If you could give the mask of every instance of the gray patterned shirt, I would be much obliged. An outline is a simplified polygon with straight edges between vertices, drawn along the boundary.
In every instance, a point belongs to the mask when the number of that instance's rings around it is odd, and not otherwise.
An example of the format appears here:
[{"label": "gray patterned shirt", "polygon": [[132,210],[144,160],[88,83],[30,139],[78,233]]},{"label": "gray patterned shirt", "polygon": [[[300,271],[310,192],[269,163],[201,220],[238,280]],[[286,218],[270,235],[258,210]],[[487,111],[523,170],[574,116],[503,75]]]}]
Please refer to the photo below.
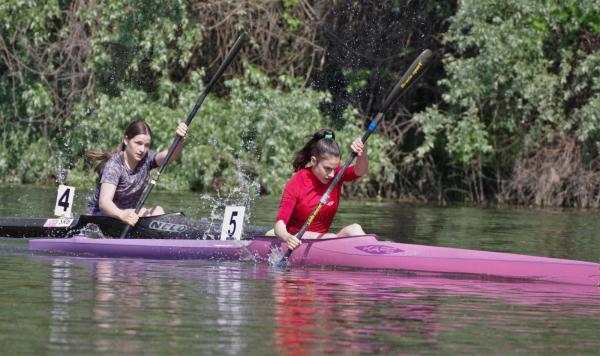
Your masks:
[{"label": "gray patterned shirt", "polygon": [[84,214],[91,215],[104,215],[99,208],[99,200],[100,188],[102,183],[107,183],[115,185],[116,189],[113,201],[119,209],[130,209],[134,208],[142,193],[148,179],[150,170],[158,166],[155,159],[157,154],[157,151],[149,151],[145,156],[132,171],[127,168],[124,161],[124,152],[117,153],[107,160],[101,169],[97,182],[95,192],[89,199],[87,208]]}]

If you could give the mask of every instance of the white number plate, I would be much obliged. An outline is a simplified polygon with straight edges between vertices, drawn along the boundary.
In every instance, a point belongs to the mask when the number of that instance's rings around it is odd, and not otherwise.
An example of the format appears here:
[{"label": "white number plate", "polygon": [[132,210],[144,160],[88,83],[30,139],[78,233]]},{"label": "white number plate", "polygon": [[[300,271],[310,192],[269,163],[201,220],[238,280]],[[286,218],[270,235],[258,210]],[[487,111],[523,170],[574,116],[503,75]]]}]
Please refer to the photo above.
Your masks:
[{"label": "white number plate", "polygon": [[221,240],[232,240],[230,239],[240,240],[242,234],[244,218],[245,208],[244,206],[227,206],[225,210],[221,233]]},{"label": "white number plate", "polygon": [[63,185],[59,185],[58,192],[55,205],[54,213],[56,216],[67,217],[72,217],[71,210],[72,212],[73,201],[75,193],[75,188],[70,186]]}]

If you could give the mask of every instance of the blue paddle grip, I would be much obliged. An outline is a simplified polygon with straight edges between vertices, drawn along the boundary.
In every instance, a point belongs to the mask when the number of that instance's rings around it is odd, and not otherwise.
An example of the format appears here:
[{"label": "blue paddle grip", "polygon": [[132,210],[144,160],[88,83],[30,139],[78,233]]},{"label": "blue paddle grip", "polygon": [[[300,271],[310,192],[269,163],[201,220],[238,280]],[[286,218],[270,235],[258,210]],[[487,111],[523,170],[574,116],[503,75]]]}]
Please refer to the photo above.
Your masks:
[{"label": "blue paddle grip", "polygon": [[371,121],[368,127],[368,131],[372,133],[373,132],[374,132],[378,125],[377,121],[375,120],[371,120]]}]

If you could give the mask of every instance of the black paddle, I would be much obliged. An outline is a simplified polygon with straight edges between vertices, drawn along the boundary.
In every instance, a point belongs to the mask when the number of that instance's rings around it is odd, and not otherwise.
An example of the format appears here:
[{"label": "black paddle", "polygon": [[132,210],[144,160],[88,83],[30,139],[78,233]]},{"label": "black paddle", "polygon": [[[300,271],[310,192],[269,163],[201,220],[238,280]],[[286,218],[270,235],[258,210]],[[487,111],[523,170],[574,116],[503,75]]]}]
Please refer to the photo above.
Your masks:
[{"label": "black paddle", "polygon": [[[188,127],[210,91],[217,81],[222,75],[225,70],[233,60],[241,48],[241,47],[247,36],[243,32],[236,41],[223,62],[208,84],[205,88],[193,109],[188,116],[186,122]],[[139,200],[136,205],[135,212],[138,215],[150,193],[154,187],[165,167],[173,155],[176,148],[182,140],[182,136],[176,135],[169,149],[166,157],[161,166],[157,170],[153,178],[149,180]],[[126,225],[121,233],[120,238],[125,238],[127,235],[131,227],[130,225]]]},{"label": "black paddle", "polygon": [[[394,102],[398,99],[421,77],[428,65],[433,55],[428,48],[419,55],[404,74],[398,81],[391,92],[387,97],[381,109],[371,121],[367,130],[362,137],[362,142],[365,143],[371,134],[377,127],[378,123],[384,116]],[[342,168],[336,175],[321,198],[318,204],[309,216],[307,220],[295,236],[302,241],[302,237],[307,230],[309,226],[327,200],[336,185],[340,180],[356,156],[356,152],[352,152],[344,164]],[[276,266],[280,268],[286,268],[288,260],[293,250],[288,249],[285,255],[281,260],[277,262]]]}]

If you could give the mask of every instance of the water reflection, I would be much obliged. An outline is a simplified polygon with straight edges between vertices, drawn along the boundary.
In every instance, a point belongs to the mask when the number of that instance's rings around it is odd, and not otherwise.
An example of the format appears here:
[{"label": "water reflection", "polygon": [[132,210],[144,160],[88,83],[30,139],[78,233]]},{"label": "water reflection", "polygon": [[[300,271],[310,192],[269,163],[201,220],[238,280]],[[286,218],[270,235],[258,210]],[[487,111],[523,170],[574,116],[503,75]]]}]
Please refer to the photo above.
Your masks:
[{"label": "water reflection", "polygon": [[[123,273],[117,269],[118,265],[114,261],[106,260],[101,260],[93,263],[92,274],[92,283],[94,287],[92,299],[92,322],[100,329],[105,330],[100,335],[117,330],[128,336],[136,336],[140,321],[143,317],[143,309],[142,296],[144,292],[143,287],[143,277],[136,273]],[[110,338],[101,336],[94,340],[94,351],[105,352],[116,349],[129,353],[139,353],[141,343],[134,338],[116,341]],[[120,283],[119,278],[124,278],[125,284]],[[129,318],[121,318],[120,315],[129,315]]]},{"label": "water reflection", "polygon": [[[340,347],[349,353],[394,352],[393,344],[402,344],[402,339],[418,339],[433,342],[446,333],[451,333],[456,328],[469,328],[476,324],[487,324],[491,321],[504,332],[537,333],[538,326],[526,326],[526,324],[546,323],[551,318],[556,325],[556,319],[564,318],[569,319],[576,315],[591,317],[600,316],[600,289],[587,286],[560,286],[555,284],[533,283],[514,283],[440,278],[433,276],[415,276],[374,272],[311,270],[295,270],[286,272],[275,277],[273,297],[276,304],[275,319],[278,350],[287,355],[292,355],[339,351]],[[512,324],[522,318],[524,323],[519,330],[515,330]],[[382,348],[382,338],[391,338]]]},{"label": "water reflection", "polygon": [[[390,353],[425,345],[438,345],[445,338],[481,338],[481,328],[487,328],[489,344],[502,349],[507,337],[540,338],[539,329],[551,325],[546,337],[559,335],[576,323],[583,323],[586,329],[598,328],[600,312],[600,290],[593,287],[537,283],[510,283],[465,279],[455,279],[394,273],[317,269],[294,269],[283,271],[249,263],[216,263],[208,261],[156,261],[43,257],[35,256],[51,267],[50,343],[52,351],[151,353],[198,353],[215,352],[233,354],[276,351],[287,355],[343,352],[352,353]],[[533,349],[545,342],[540,339],[532,344]]]},{"label": "water reflection", "polygon": [[[318,324],[317,317],[322,316],[322,311],[315,305],[321,298],[317,293],[314,284],[310,281],[300,280],[296,280],[288,278],[279,278],[275,280],[274,288],[274,299],[276,304],[275,319],[276,326],[275,330],[276,342],[280,350],[286,354],[301,355],[310,353],[310,345],[318,341],[318,336],[315,329]],[[323,323],[321,327],[328,328]]]},{"label": "water reflection", "polygon": [[277,306],[275,315],[277,344],[279,351],[286,355],[308,354],[316,352],[334,352],[341,349],[350,353],[366,353],[383,351],[381,341],[383,335],[400,335],[404,333],[414,333],[421,337],[435,337],[441,328],[436,318],[436,312],[439,306],[426,295],[410,292],[399,292],[394,289],[403,283],[399,279],[395,281],[393,289],[388,290],[372,279],[375,275],[361,276],[350,272],[350,279],[340,280],[347,273],[314,271],[301,271],[278,276],[275,281],[274,298]]},{"label": "water reflection", "polygon": [[69,312],[69,304],[73,302],[72,291],[72,282],[70,266],[71,262],[59,259],[52,261],[51,277],[51,289],[50,287],[51,298],[53,302],[50,314],[51,323],[49,336],[50,344],[60,351],[68,345],[68,339],[69,331],[67,322],[71,319]]},{"label": "water reflection", "polygon": [[229,347],[227,351],[238,355],[242,350],[243,346],[241,333],[239,327],[247,321],[239,317],[245,314],[243,309],[242,284],[240,281],[241,270],[223,266],[216,266],[216,280],[214,286],[214,293],[217,305],[218,315],[216,322],[218,326],[218,334],[228,338],[229,342]]},{"label": "water reflection", "polygon": [[[87,326],[94,330],[92,351],[105,352],[117,349],[129,353],[140,353],[153,349],[143,344],[151,336],[162,341],[167,349],[181,347],[178,343],[182,329],[186,335],[191,331],[198,337],[205,338],[210,334],[223,341],[220,345],[228,353],[240,354],[245,346],[242,329],[247,323],[245,316],[254,309],[244,303],[245,283],[241,283],[241,269],[215,265],[201,265],[199,271],[183,262],[176,266],[158,261],[127,261],[103,259],[87,259],[68,257],[59,258],[36,256],[34,258],[50,262],[52,272],[51,279],[50,343],[55,351],[88,350],[80,338],[82,330],[76,327],[79,318],[90,310]],[[190,286],[184,282],[190,279],[195,280]],[[204,301],[197,296],[204,296]]]}]

